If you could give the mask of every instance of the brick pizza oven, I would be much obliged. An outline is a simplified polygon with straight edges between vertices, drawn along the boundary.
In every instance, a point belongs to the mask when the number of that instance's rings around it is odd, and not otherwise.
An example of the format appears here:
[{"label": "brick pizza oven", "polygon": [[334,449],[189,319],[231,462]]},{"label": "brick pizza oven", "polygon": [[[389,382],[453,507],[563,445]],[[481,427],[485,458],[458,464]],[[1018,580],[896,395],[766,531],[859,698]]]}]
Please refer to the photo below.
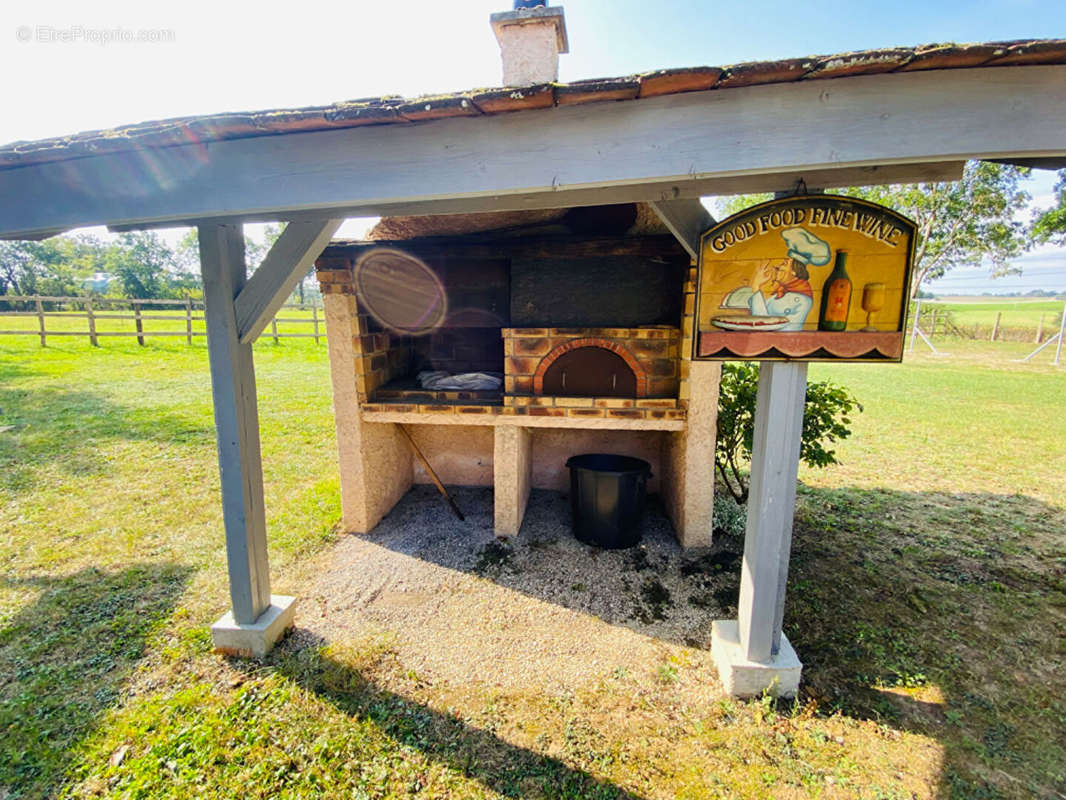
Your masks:
[{"label": "brick pizza oven", "polygon": [[[567,457],[584,452],[610,452],[644,458],[655,474],[648,489],[661,495],[683,545],[710,544],[713,487],[713,452],[718,370],[708,363],[695,375],[691,360],[695,271],[687,253],[646,205],[627,205],[542,211],[383,219],[365,241],[333,241],[315,264],[325,300],[341,468],[343,514],[347,529],[368,532],[412,484],[431,480],[397,426],[403,425],[445,484],[494,486],[497,535],[518,534],[530,488],[568,489]],[[380,253],[401,253],[423,265],[420,277],[368,277],[361,266]],[[497,387],[426,386],[426,376],[499,376]],[[404,309],[405,291],[421,305],[405,316],[425,322],[425,330],[391,326],[382,307]],[[372,296],[375,281],[389,288],[385,300]],[[437,287],[441,300],[428,299]],[[705,383],[693,393],[692,381]]]}]

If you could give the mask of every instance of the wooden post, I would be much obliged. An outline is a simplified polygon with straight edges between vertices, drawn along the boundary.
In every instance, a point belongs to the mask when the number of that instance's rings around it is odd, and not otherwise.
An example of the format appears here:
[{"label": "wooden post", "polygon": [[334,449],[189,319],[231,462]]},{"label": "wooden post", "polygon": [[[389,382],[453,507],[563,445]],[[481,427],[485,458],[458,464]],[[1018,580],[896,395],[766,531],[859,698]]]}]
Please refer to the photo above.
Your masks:
[{"label": "wooden post", "polygon": [[317,305],[312,304],[313,318],[313,333],[316,346],[319,343],[319,324],[317,310]]},{"label": "wooden post", "polygon": [[1046,314],[1042,313],[1039,320],[1036,336],[1033,342],[1039,344],[1042,340],[1045,320]]},{"label": "wooden post", "polygon": [[46,347],[46,335],[45,320],[42,302],[39,296],[34,297],[36,311],[38,316],[40,336],[40,343],[42,347]]},{"label": "wooden post", "polygon": [[931,338],[935,335],[938,310],[937,308],[933,308],[931,318],[929,336]]},{"label": "wooden post", "polygon": [[270,605],[270,595],[256,389],[251,345],[239,343],[234,301],[246,282],[243,233],[240,225],[205,224],[198,227],[210,367],[215,416],[230,590],[234,619],[238,625],[252,624]]},{"label": "wooden post", "polygon": [[141,334],[143,333],[143,325],[141,315],[141,303],[135,299],[132,302],[135,315],[135,327],[138,334],[137,341],[140,346],[144,346],[145,343],[144,338]]},{"label": "wooden post", "polygon": [[191,296],[187,294],[185,297],[186,321],[186,328],[187,344],[191,346],[193,342],[192,329],[192,305]]},{"label": "wooden post", "polygon": [[99,347],[96,332],[95,320],[93,312],[93,301],[92,297],[88,297],[85,302],[89,331],[90,342],[93,347]]},{"label": "wooden post", "polygon": [[803,362],[760,362],[752,454],[747,524],[738,608],[740,645],[748,661],[768,662],[779,652],[792,529],[806,387],[807,364]]},{"label": "wooden post", "polygon": [[278,341],[277,321],[275,316],[271,321],[272,336],[275,345],[277,345],[279,340]]},{"label": "wooden post", "polygon": [[997,312],[996,318],[991,335],[990,341],[995,341],[997,337],[1001,319],[1002,312]]}]

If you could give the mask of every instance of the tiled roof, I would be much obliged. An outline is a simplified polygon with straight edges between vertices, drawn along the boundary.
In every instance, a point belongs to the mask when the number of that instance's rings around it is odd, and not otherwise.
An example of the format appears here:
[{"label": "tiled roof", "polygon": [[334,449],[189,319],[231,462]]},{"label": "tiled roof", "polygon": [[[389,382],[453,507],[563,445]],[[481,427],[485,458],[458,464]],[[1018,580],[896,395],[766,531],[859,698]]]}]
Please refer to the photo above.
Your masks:
[{"label": "tiled roof", "polygon": [[13,143],[0,148],[0,169],[149,147],[199,143],[259,136],[386,124],[399,125],[449,117],[486,115],[572,104],[639,99],[677,93],[880,73],[939,69],[1048,64],[1066,64],[1066,38],[968,44],[932,44],[909,48],[891,48],[763,62],[751,62],[722,67],[699,67],[659,70],[632,76],[523,87],[483,89],[411,99],[392,96],[345,101],[326,106],[215,114],[155,121],[37,141]]}]

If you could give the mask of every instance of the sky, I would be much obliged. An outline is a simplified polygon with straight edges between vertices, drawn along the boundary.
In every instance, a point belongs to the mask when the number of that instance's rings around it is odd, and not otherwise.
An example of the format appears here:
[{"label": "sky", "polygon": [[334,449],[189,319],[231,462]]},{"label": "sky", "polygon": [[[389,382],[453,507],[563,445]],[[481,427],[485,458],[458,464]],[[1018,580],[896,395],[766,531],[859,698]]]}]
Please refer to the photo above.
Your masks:
[{"label": "sky", "polygon": [[[8,0],[0,5],[0,74],[4,75],[4,112],[0,117],[0,143],[50,137],[154,119],[220,112],[323,104],[346,99],[394,94],[409,96],[500,84],[500,54],[488,22],[489,13],[511,9],[510,0],[438,0],[413,2],[353,0],[343,3],[304,0],[283,3],[185,0],[176,4],[97,0],[93,3]],[[571,52],[560,57],[561,81],[626,74],[674,66],[712,65],[946,41],[964,42],[1066,37],[1066,5],[1063,0],[909,0],[873,2],[866,0],[746,0],[741,4],[699,0],[563,0]],[[1044,173],[1029,189],[1039,202],[1049,202],[1054,175]],[[1062,288],[1066,288],[1066,251],[1046,249],[1037,255],[1057,257]],[[344,230],[349,235],[364,227],[355,223]]]}]

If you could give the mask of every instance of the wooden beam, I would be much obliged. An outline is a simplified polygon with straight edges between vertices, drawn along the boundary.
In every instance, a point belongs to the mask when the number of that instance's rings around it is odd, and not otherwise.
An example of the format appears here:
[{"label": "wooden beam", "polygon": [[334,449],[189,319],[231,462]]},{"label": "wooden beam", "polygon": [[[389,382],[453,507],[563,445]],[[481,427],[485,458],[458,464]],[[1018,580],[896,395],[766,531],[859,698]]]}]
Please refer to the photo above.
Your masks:
[{"label": "wooden beam", "polygon": [[453,213],[489,208],[543,207],[689,197],[714,190],[715,181],[732,182],[733,191],[753,191],[756,175],[773,175],[771,191],[802,177],[809,185],[830,186],[836,182],[819,172],[960,161],[969,158],[1037,158],[1066,155],[1066,65],[901,72],[670,95],[623,102],[587,104],[505,114],[443,119],[424,124],[384,125],[259,137],[105,154],[0,171],[0,235],[16,236],[91,224],[140,225],[231,217],[277,219],[408,213]]},{"label": "wooden beam", "polygon": [[651,206],[662,221],[687,251],[693,259],[698,259],[701,234],[716,223],[699,199],[679,199],[673,200],[652,202]]},{"label": "wooden beam", "polygon": [[738,605],[739,637],[744,656],[748,661],[767,662],[778,653],[790,551],[806,387],[807,364],[803,362],[760,362],[744,550]]},{"label": "wooden beam", "polygon": [[426,259],[457,257],[476,259],[503,259],[520,257],[543,259],[558,259],[624,256],[650,258],[676,258],[684,256],[684,252],[673,236],[665,235],[641,236],[592,237],[586,236],[514,237],[507,239],[478,239],[474,236],[434,237],[430,239],[363,242],[334,242],[323,251],[326,256],[341,255],[357,259],[362,253],[381,247],[393,247]]},{"label": "wooden beam", "polygon": [[252,275],[235,300],[237,327],[241,344],[248,344],[254,341],[276,315],[298,283],[308,271],[342,223],[344,219],[327,219],[314,222],[290,222],[275,242],[259,267]]},{"label": "wooden beam", "polygon": [[[839,168],[811,169],[801,171],[785,170],[775,173],[716,176],[708,178],[693,178],[684,184],[675,182],[582,189],[562,188],[555,192],[525,196],[496,195],[383,203],[372,206],[350,206],[327,209],[330,216],[351,217],[463,213],[533,210],[629,202],[648,202],[708,196],[763,193],[794,185],[802,178],[806,184],[827,187],[844,187],[959,180],[963,175],[964,161],[950,161]],[[324,212],[289,209],[271,213],[245,213],[147,223],[109,225],[109,229],[116,232],[150,229],[162,229],[201,224],[233,224],[321,219]]]},{"label": "wooden beam", "polygon": [[200,227],[198,233],[204,290],[205,312],[216,429],[230,591],[234,619],[238,625],[252,624],[270,605],[270,594],[256,390],[251,345],[239,342],[234,301],[245,285],[246,275],[243,234],[240,226],[213,225]]}]

